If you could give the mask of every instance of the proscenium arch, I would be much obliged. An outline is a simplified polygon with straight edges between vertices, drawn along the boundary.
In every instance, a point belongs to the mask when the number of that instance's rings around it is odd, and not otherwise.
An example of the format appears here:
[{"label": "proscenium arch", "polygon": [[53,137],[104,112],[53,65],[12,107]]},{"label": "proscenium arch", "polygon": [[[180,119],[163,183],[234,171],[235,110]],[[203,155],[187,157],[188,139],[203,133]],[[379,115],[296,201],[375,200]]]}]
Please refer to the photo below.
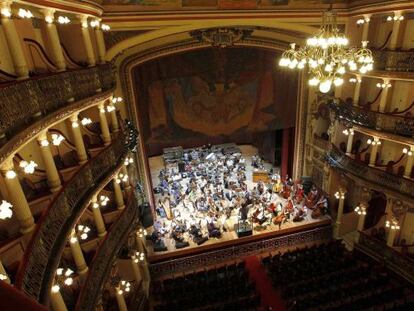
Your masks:
[{"label": "proscenium arch", "polygon": [[[198,21],[193,21],[189,24],[167,27],[155,30],[151,30],[147,32],[124,40],[112,47],[107,51],[105,59],[109,61],[113,60],[116,56],[132,47],[162,38],[166,38],[177,34],[190,33],[191,31],[208,28],[229,27],[264,27],[288,32],[293,30],[308,35],[315,33],[317,28],[311,26],[295,23],[290,23],[266,20],[264,19],[232,19],[230,20],[220,20]],[[294,40],[295,44],[300,42],[299,37],[298,40]]]},{"label": "proscenium arch", "polygon": [[[211,47],[211,45],[206,43],[186,42],[181,45],[169,45],[155,49],[144,50],[138,53],[133,54],[126,57],[122,57],[118,69],[120,83],[118,85],[121,89],[124,98],[125,106],[129,116],[139,129],[141,129],[141,124],[137,108],[139,104],[135,91],[132,75],[134,68],[150,61],[170,55],[182,53]],[[152,183],[148,160],[146,154],[144,142],[140,138],[136,161],[140,170],[141,180],[146,182],[144,186],[148,199],[153,207],[155,203],[152,190]],[[249,40],[238,42],[233,46],[238,47],[247,47],[259,49],[263,49],[280,52],[286,48],[271,42],[265,42],[249,38]],[[306,110],[301,108],[301,95],[303,91],[303,86],[299,78],[298,87],[298,101],[296,115],[296,132],[301,131],[306,127],[304,115]],[[300,150],[304,150],[305,136],[297,133],[295,141],[294,163],[294,167],[301,167]],[[156,211],[152,210],[153,214]]]}]

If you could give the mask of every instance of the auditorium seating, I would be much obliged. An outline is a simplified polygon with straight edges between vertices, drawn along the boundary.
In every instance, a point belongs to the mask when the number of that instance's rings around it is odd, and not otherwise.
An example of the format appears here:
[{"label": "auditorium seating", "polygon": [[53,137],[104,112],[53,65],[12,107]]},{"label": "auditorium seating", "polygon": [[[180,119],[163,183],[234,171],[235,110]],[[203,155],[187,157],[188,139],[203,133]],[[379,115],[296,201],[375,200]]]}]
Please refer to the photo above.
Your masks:
[{"label": "auditorium seating", "polygon": [[153,285],[153,295],[157,301],[154,305],[154,311],[193,310],[203,310],[207,311],[220,310],[237,310],[246,311],[257,310],[260,304],[260,296],[256,293],[254,284],[249,278],[248,272],[245,269],[243,261],[242,263],[229,265],[215,269],[205,270],[165,280]]},{"label": "auditorium seating", "polygon": [[274,287],[279,290],[286,304],[288,310],[327,310],[331,311],[368,310],[414,310],[414,291],[412,286],[393,275],[382,265],[373,261],[359,253],[347,251],[340,241],[335,241],[330,243],[276,255],[272,257],[263,258],[262,263],[265,267]]}]

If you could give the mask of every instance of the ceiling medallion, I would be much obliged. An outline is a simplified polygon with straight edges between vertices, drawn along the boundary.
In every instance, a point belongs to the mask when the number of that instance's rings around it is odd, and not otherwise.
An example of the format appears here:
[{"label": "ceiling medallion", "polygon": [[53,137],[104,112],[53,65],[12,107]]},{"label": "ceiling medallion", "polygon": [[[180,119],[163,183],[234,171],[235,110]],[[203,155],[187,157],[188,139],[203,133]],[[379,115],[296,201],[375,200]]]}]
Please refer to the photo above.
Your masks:
[{"label": "ceiling medallion", "polygon": [[206,29],[198,30],[191,32],[191,36],[196,39],[200,42],[208,43],[215,47],[220,47],[222,48],[232,46],[236,43],[250,36],[253,30],[249,29],[237,28],[213,28],[211,29]]},{"label": "ceiling medallion", "polygon": [[306,40],[306,45],[297,49],[294,43],[291,44],[291,48],[285,51],[279,61],[279,66],[294,69],[296,68],[301,69],[308,67],[308,71],[310,75],[309,85],[314,86],[319,86],[320,92],[325,93],[330,92],[332,84],[336,86],[342,85],[344,81],[343,76],[348,70],[364,74],[373,69],[373,60],[372,53],[367,47],[368,41],[362,41],[362,47],[347,47],[349,40],[340,31],[337,25],[337,18],[336,13],[331,9],[323,13],[322,18],[322,25],[318,32],[312,37]]}]

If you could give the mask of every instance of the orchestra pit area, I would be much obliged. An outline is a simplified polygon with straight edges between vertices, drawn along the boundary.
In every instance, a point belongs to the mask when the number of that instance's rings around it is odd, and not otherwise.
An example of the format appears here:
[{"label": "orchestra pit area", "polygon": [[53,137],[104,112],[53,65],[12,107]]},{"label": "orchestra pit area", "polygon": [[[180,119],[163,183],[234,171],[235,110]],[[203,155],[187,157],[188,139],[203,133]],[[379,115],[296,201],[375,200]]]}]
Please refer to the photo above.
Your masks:
[{"label": "orchestra pit area", "polygon": [[205,146],[188,149],[177,147],[164,149],[164,155],[149,158],[149,162],[153,186],[156,215],[153,226],[147,229],[150,240],[147,245],[149,253],[156,254],[168,253],[215,244],[226,243],[240,239],[248,240],[298,231],[316,226],[322,222],[330,221],[326,196],[310,182],[303,180],[293,180],[287,176],[280,176],[279,169],[264,161],[258,154],[258,150],[250,145],[231,144]]}]

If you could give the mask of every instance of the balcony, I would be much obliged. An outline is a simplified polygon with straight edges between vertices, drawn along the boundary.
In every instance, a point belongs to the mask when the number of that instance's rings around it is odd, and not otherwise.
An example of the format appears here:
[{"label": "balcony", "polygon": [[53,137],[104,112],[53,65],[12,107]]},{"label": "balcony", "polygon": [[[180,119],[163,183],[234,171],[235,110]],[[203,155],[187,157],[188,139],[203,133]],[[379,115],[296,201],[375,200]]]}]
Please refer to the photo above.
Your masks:
[{"label": "balcony", "polygon": [[414,72],[414,50],[373,50],[373,56],[375,60],[375,69],[378,70],[388,71],[403,72]]},{"label": "balcony", "polygon": [[379,169],[373,168],[354,160],[346,155],[336,147],[332,145],[327,154],[327,160],[330,165],[360,178],[369,182],[383,186],[389,189],[410,197],[414,197],[414,181],[395,175]]},{"label": "balcony", "polygon": [[110,63],[99,66],[76,70],[72,70],[11,83],[0,85],[0,139],[4,140],[10,138],[20,131],[28,127],[34,121],[51,114],[62,108],[69,107],[71,102],[78,101],[93,96],[102,91],[107,91],[112,89],[115,85],[115,80]]},{"label": "balcony", "polygon": [[21,288],[26,294],[43,303],[47,301],[53,277],[59,263],[60,256],[67,242],[68,237],[72,229],[83,212],[89,203],[92,196],[100,186],[102,187],[109,182],[113,175],[121,166],[128,151],[131,148],[129,140],[126,144],[126,138],[125,134],[121,134],[114,141],[114,143],[104,149],[94,158],[80,168],[80,169],[65,186],[55,197],[49,208],[45,210],[27,249],[17,276],[17,287]]},{"label": "balcony", "polygon": [[414,261],[408,257],[387,246],[385,243],[370,236],[360,231],[359,243],[355,245],[357,248],[371,256],[386,264],[389,268],[408,280],[412,283],[414,283]]},{"label": "balcony", "polygon": [[[75,309],[80,311],[95,310],[101,292],[102,284],[104,284],[111,270],[114,261],[122,245],[124,245],[124,241],[128,238],[128,233],[136,228],[139,220],[138,215],[138,203],[134,193],[130,194],[126,207],[118,219],[111,227],[107,235],[100,245],[90,267],[89,273],[85,283],[80,293],[77,304]],[[140,201],[142,204],[142,197],[140,197]]]},{"label": "balcony", "polygon": [[414,118],[404,117],[398,115],[369,111],[354,106],[343,104],[338,104],[331,101],[328,106],[334,114],[336,119],[348,127],[356,126],[397,135],[407,137],[414,137]]}]

